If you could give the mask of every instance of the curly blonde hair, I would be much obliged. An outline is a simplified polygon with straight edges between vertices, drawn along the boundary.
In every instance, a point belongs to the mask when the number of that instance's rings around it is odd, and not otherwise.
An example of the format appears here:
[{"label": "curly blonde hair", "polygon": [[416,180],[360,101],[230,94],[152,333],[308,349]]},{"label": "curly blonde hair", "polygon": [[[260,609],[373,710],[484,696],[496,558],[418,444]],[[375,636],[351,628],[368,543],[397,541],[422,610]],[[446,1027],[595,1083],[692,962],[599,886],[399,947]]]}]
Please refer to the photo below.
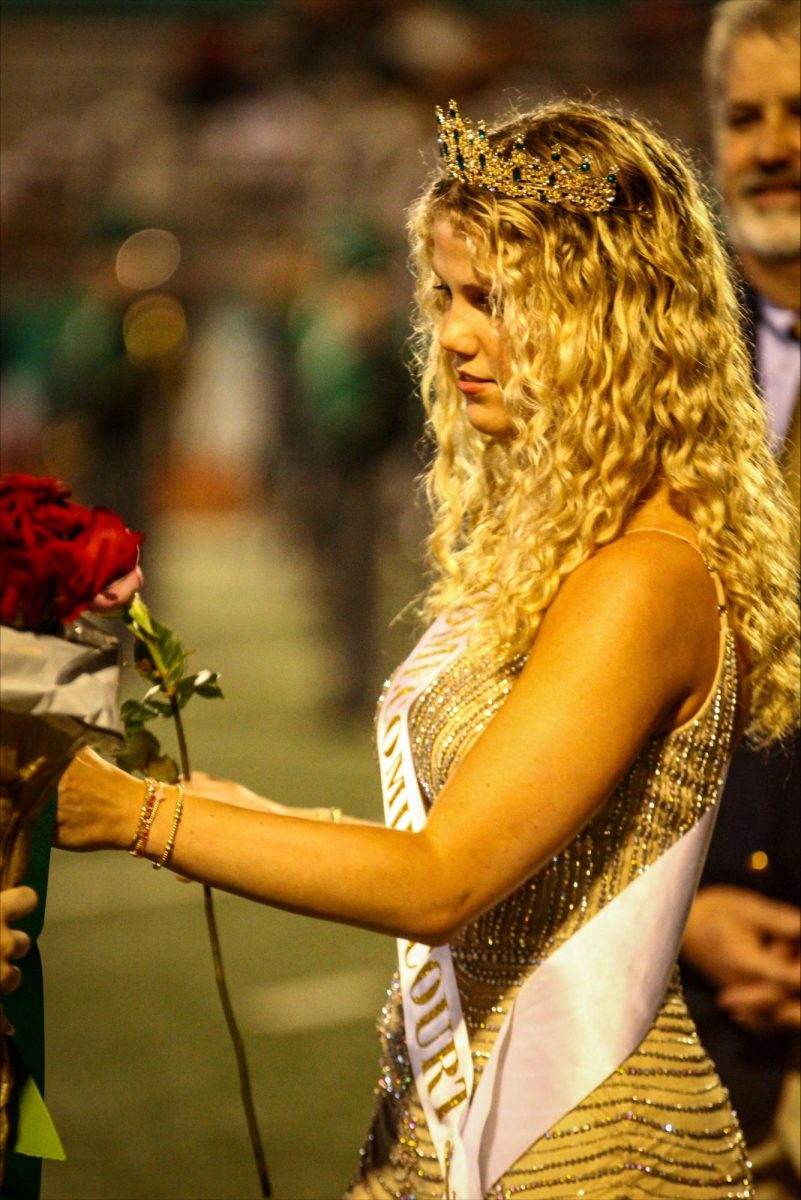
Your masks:
[{"label": "curly blonde hair", "polygon": [[[481,614],[475,641],[483,651],[525,652],[563,580],[595,551],[619,537],[640,503],[665,483],[695,527],[707,561],[720,572],[747,662],[751,743],[761,746],[788,733],[798,722],[798,583],[791,547],[793,525],[789,498],[767,443],[763,407],[754,390],[729,263],[686,152],[673,147],[641,121],[575,101],[547,104],[490,132],[490,144],[503,153],[520,139],[528,152],[545,160],[557,142],[568,167],[589,154],[599,170],[616,169],[619,195],[608,211],[593,215],[576,206],[507,198],[438,175],[410,210],[411,258],[417,283],[414,345],[429,428],[437,447],[425,480],[434,518],[429,544],[433,580],[424,605],[429,617],[454,605],[475,604]],[[443,303],[431,265],[433,224],[443,216],[468,243],[477,276],[488,286],[491,308],[508,335],[512,370],[503,392],[515,435],[499,442],[479,434],[468,424],[452,366],[437,339]]]}]

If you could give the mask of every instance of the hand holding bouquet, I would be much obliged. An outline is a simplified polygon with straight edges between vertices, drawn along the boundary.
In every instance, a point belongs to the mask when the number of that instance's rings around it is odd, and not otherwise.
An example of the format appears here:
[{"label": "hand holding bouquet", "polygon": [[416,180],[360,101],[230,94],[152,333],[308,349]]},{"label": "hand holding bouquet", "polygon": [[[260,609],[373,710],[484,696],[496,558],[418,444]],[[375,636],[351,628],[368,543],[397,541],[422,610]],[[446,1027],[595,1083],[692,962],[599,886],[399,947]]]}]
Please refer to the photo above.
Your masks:
[{"label": "hand holding bouquet", "polygon": [[[0,480],[0,620],[2,735],[0,742],[0,889],[14,897],[27,867],[31,833],[40,812],[72,758],[82,746],[120,740],[121,731],[118,698],[119,671],[116,641],[77,620],[85,609],[106,612],[129,601],[143,580],[138,560],[142,536],[129,530],[117,515],[101,508],[88,509],[71,501],[69,490],[59,480],[15,475]],[[9,1134],[8,1110],[13,1088],[5,1038],[12,1031],[0,1011],[0,1178]],[[2,946],[9,958],[25,950],[20,935],[9,929]],[[2,972],[8,985],[16,985],[19,977],[14,967]]]},{"label": "hand holding bouquet", "polygon": [[[0,748],[0,814],[3,820],[3,887],[10,887],[21,879],[27,862],[29,835],[38,814],[72,760],[67,792],[83,793],[92,797],[107,794],[96,778],[118,770],[85,747],[115,736],[119,767],[170,782],[189,778],[190,770],[181,712],[193,695],[221,697],[217,674],[209,670],[187,673],[187,655],[173,631],[155,620],[137,593],[143,579],[138,554],[142,536],[127,529],[119,516],[103,508],[88,509],[71,501],[68,487],[57,480],[16,475],[0,480],[0,622],[3,626],[3,739]],[[210,888],[204,887],[204,900],[217,985],[235,1051],[244,1108],[263,1197],[272,1194],[254,1112],[246,1059],[227,991]],[[135,664],[150,686],[142,700],[128,700],[118,712],[119,671],[116,640],[78,619],[85,610],[104,615],[115,613],[133,631]],[[4,1041],[0,1083],[0,1180],[2,1176],[2,1153],[8,1139],[7,1110],[13,1086]],[[161,752],[158,740],[145,726],[159,716],[174,722],[181,767]],[[78,804],[83,830],[74,848],[98,848],[86,840],[86,805]],[[107,806],[98,813],[98,828],[113,815]],[[62,845],[70,845],[69,835],[62,829]],[[133,787],[142,788],[130,775],[126,777]],[[121,716],[126,740],[121,746]]]},{"label": "hand holding bouquet", "polygon": [[84,610],[108,611],[129,601],[143,581],[138,559],[142,535],[130,531],[116,514],[101,508],[88,509],[69,500],[70,492],[60,481],[17,475],[0,479],[0,614],[3,666],[0,700],[3,711],[3,738],[0,747],[0,817],[2,821],[0,888],[18,884],[27,864],[27,836],[40,810],[72,756],[82,744],[121,734],[117,703],[118,671],[115,641],[76,621]]}]

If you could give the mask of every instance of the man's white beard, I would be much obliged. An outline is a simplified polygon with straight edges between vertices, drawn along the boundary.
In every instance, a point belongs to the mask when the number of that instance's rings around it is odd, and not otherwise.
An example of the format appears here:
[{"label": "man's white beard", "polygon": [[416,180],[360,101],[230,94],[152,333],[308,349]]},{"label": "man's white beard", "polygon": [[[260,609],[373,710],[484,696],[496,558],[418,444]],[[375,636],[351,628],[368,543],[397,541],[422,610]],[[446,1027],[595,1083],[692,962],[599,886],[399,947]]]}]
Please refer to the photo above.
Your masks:
[{"label": "man's white beard", "polygon": [[749,252],[757,258],[772,261],[789,260],[801,256],[801,215],[797,206],[767,211],[758,209],[746,199],[738,198],[728,208],[730,240],[738,250]]}]

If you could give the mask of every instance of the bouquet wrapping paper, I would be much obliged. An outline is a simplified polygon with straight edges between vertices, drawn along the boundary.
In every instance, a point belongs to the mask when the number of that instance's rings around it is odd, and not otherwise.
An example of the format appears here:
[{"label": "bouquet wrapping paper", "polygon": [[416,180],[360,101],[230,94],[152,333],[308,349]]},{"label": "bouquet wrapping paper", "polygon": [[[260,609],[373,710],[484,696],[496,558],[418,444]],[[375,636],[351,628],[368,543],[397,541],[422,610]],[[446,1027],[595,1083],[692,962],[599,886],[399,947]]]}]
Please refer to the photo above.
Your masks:
[{"label": "bouquet wrapping paper", "polygon": [[[86,622],[80,620],[67,628],[63,637],[2,627],[0,633],[0,888],[15,887],[23,879],[28,863],[31,833],[41,811],[73,756],[86,745],[107,749],[120,741],[122,733],[119,710],[119,657],[117,641]],[[23,1153],[36,1153],[36,1121],[24,1120],[20,1097],[15,1095],[7,1038],[14,1032],[0,1009],[0,1179],[11,1132],[11,1104],[20,1105],[18,1127],[34,1131]]]}]

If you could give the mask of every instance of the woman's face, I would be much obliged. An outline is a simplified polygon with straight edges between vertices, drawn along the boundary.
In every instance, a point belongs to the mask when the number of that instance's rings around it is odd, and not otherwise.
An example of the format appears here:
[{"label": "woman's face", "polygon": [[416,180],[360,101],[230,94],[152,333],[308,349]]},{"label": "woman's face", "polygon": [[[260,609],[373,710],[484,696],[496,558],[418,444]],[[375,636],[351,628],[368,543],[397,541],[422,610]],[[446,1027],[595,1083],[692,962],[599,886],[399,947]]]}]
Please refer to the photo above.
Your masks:
[{"label": "woman's face", "polygon": [[446,301],[438,335],[440,345],[448,355],[456,377],[456,385],[464,396],[466,418],[477,431],[492,437],[503,438],[512,434],[512,424],[503,400],[503,386],[509,374],[508,344],[503,326],[489,311],[487,287],[476,276],[470,251],[466,241],[455,232],[449,220],[440,217],[433,225],[433,245],[432,266]]}]

